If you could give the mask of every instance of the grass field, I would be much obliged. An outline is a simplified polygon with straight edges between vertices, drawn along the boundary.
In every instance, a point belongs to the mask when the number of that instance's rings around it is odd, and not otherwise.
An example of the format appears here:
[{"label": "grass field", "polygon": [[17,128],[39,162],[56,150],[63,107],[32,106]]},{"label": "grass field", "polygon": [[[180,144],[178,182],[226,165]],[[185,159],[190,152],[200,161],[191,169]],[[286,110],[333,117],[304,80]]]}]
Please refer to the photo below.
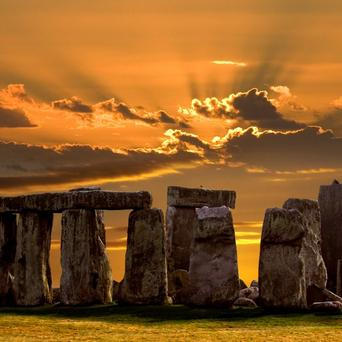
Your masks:
[{"label": "grass field", "polygon": [[286,314],[266,314],[261,309],[228,311],[221,310],[194,309],[181,306],[169,306],[121,307],[114,305],[104,306],[69,308],[52,306],[36,308],[0,308],[0,341],[72,341],[76,340],[85,341],[195,341],[314,341],[342,341],[342,315]]}]

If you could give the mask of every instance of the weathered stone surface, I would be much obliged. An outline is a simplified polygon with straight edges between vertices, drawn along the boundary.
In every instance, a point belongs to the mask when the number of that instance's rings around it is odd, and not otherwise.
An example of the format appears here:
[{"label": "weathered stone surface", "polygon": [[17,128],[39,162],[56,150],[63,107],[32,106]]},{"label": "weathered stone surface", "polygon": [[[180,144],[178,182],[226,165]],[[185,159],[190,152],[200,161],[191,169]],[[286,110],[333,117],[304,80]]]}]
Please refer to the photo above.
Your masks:
[{"label": "weathered stone surface", "polygon": [[168,207],[167,210],[166,220],[167,242],[167,257],[168,271],[170,274],[176,270],[179,269],[189,270],[190,250],[193,234],[194,227],[197,221],[195,208],[184,208]]},{"label": "weathered stone surface", "polygon": [[102,224],[99,224],[99,218],[98,213],[94,210],[70,210],[63,212],[62,221],[61,256],[62,271],[60,288],[61,292],[61,303],[68,305],[74,305],[100,303],[108,303],[112,301],[112,287],[111,270],[105,250],[105,246],[101,239],[103,232]]},{"label": "weathered stone surface", "polygon": [[174,304],[178,304],[185,303],[187,298],[188,298],[188,294],[190,286],[190,280],[188,271],[180,269],[176,270],[170,274],[168,272],[168,294],[172,299]]},{"label": "weathered stone surface", "polygon": [[234,303],[232,304],[235,306],[251,308],[256,308],[257,306],[257,305],[254,300],[247,298],[241,297],[237,299],[236,299]]},{"label": "weathered stone surface", "polygon": [[283,206],[286,209],[297,209],[303,216],[306,227],[303,239],[303,243],[306,280],[306,287],[314,285],[320,288],[325,288],[327,281],[327,273],[321,251],[321,222],[320,211],[317,200],[315,201],[304,199],[295,199],[293,198],[286,201]]},{"label": "weathered stone surface", "polygon": [[183,187],[173,186],[168,186],[168,193],[167,202],[168,206],[181,207],[186,207],[199,208],[204,206],[213,207],[219,207],[223,205],[233,209],[235,208],[236,195],[236,191],[222,190],[216,190],[187,188]]},{"label": "weathered stone surface", "polygon": [[12,197],[0,197],[0,212],[20,212],[23,208],[27,210],[33,210],[57,212],[61,212],[65,210],[76,209],[91,209],[114,210],[137,209],[141,209],[150,208],[152,201],[151,193],[145,191],[137,192],[123,192],[101,191],[95,190],[93,191],[75,191],[56,193],[50,193]]},{"label": "weathered stone surface", "polygon": [[342,295],[342,259],[338,259],[337,264],[337,275],[336,290],[336,294],[340,296]]},{"label": "weathered stone surface", "polygon": [[53,220],[53,214],[46,212],[40,212],[24,211],[19,216],[17,231],[17,243],[14,270],[14,290],[15,302],[17,305],[28,306],[40,305],[46,303],[51,303],[52,299],[51,288],[51,273],[49,263],[49,255],[51,240],[51,232]]},{"label": "weathered stone surface", "polygon": [[188,304],[203,306],[228,306],[233,304],[239,293],[239,282],[235,236],[231,212],[227,207],[223,206],[219,208],[209,208],[207,207],[196,209],[197,219],[197,224],[195,228],[194,233],[191,250],[189,273],[191,293],[188,300]]},{"label": "weathered stone surface", "polygon": [[17,232],[16,215],[9,213],[0,214],[0,305],[5,305],[13,303],[11,284],[12,286],[11,276],[13,272],[13,266],[15,258],[16,246],[16,236]]},{"label": "weathered stone surface", "polygon": [[266,212],[262,232],[262,242],[266,244],[269,243],[274,244],[290,243],[298,241],[304,237],[305,231],[305,225],[303,221],[303,216],[296,210],[290,210],[275,208],[267,209]]},{"label": "weathered stone surface", "polygon": [[334,182],[330,185],[324,185],[320,187],[318,200],[321,213],[321,223],[322,245],[322,253],[328,273],[328,277],[327,288],[336,293],[337,271],[337,263],[338,259],[342,259],[342,238],[336,238],[342,236],[342,185],[337,182]]},{"label": "weathered stone surface", "polygon": [[263,226],[261,242],[259,269],[259,281],[260,301],[263,306],[273,308],[302,309],[307,307],[306,294],[306,286],[305,263],[303,248],[303,239],[306,227],[303,215],[297,209],[285,209],[273,208],[266,210]]},{"label": "weathered stone surface", "polygon": [[316,302],[311,305],[311,310],[315,312],[323,312],[328,313],[341,314],[342,312],[342,304],[341,302],[333,301],[328,301],[324,302]]},{"label": "weathered stone surface", "polygon": [[53,288],[52,291],[52,303],[55,304],[60,303],[60,288]]},{"label": "weathered stone surface", "polygon": [[125,267],[125,275],[120,287],[119,296],[119,303],[132,304],[164,304],[167,300],[167,276],[166,265],[165,242],[165,233],[162,210],[157,209],[142,210],[132,211],[129,216],[128,234]]},{"label": "weathered stone surface", "polygon": [[117,302],[119,297],[120,282],[118,282],[114,280],[113,279],[112,286],[112,301],[115,302],[113,301]]}]

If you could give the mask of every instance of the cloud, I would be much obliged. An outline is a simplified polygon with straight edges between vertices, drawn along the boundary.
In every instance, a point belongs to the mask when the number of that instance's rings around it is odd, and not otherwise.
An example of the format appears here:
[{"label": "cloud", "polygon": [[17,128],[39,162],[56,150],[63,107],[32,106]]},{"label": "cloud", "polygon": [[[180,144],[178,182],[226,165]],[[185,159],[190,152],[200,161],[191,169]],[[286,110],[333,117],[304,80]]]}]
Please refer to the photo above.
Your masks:
[{"label": "cloud", "polygon": [[325,114],[321,115],[316,115],[316,120],[311,124],[321,126],[327,129],[328,128],[332,130],[337,136],[342,137],[342,108],[340,109],[335,109]]},{"label": "cloud", "polygon": [[0,167],[0,190],[10,192],[26,189],[45,189],[65,187],[78,184],[97,184],[110,182],[133,181],[179,172],[179,170],[198,167],[202,165],[219,165],[221,169],[240,168],[247,172],[256,170],[262,177],[264,173],[277,175],[276,179],[280,179],[278,175],[317,175],[342,169],[342,160],[338,157],[342,148],[342,138],[338,138],[329,130],[324,130],[319,127],[309,127],[289,132],[272,131],[272,130],[263,131],[255,127],[246,128],[229,129],[226,135],[211,142],[205,141],[197,135],[177,130],[170,129],[165,132],[165,136],[160,146],[155,148],[114,150],[104,147],[94,147],[87,145],[65,145],[50,147],[4,142],[0,143],[0,153],[2,160]]},{"label": "cloud", "polygon": [[331,102],[331,106],[325,113],[321,114],[317,114],[315,115],[315,119],[312,124],[315,125],[321,126],[327,129],[332,129],[337,136],[342,137],[342,96],[338,98]]},{"label": "cloud", "polygon": [[337,109],[342,109],[342,96],[338,98],[333,101],[332,100],[332,105]]},{"label": "cloud", "polygon": [[6,108],[1,106],[1,103],[0,105],[0,128],[9,128],[30,127],[36,127],[36,125],[32,124],[26,115],[26,114],[22,109],[18,108]]},{"label": "cloud", "polygon": [[161,124],[170,126],[175,126],[181,128],[190,128],[190,126],[184,119],[171,117],[168,113],[162,110],[157,112],[150,113],[145,111],[142,107],[133,108],[122,102],[117,102],[113,97],[112,99],[101,102],[94,105],[97,114],[105,114],[109,112],[113,114],[116,120],[130,120],[139,121],[149,125],[156,126]]},{"label": "cloud", "polygon": [[263,129],[290,130],[294,130],[302,128],[306,126],[305,124],[290,119],[286,119],[282,114],[278,112],[277,108],[269,97],[267,91],[259,91],[256,87],[246,92],[241,92],[229,95],[229,96],[220,100],[214,97],[206,99],[202,101],[198,99],[193,99],[190,108],[180,108],[181,113],[194,116],[199,115],[211,118],[234,119],[236,120],[236,125],[241,125],[245,127],[253,125]]},{"label": "cloud", "polygon": [[308,127],[295,131],[288,132],[262,131],[255,127],[251,127],[244,130],[240,129],[230,130],[221,142],[222,153],[229,161],[242,163],[246,167],[253,167],[259,169],[265,169],[273,172],[302,170],[301,173],[305,170],[330,169],[342,168],[342,160],[338,157],[342,150],[342,138],[337,138],[331,130],[324,130],[319,127]]},{"label": "cloud", "polygon": [[301,111],[305,111],[309,108],[297,102],[297,96],[293,95],[290,90],[287,86],[280,85],[278,86],[272,86],[271,85],[270,90],[279,95],[277,99],[273,99],[272,101],[277,108],[281,108],[290,109],[290,110],[299,112]]},{"label": "cloud", "polygon": [[231,65],[241,67],[246,67],[247,65],[246,63],[242,62],[237,62],[226,60],[216,60],[212,61],[213,64],[220,65]]},{"label": "cloud", "polygon": [[24,84],[10,84],[5,88],[1,90],[0,91],[0,97],[9,98],[13,98],[21,101],[30,103],[34,103],[34,100],[27,94],[25,89]]},{"label": "cloud", "polygon": [[70,112],[83,113],[92,113],[93,109],[91,105],[86,104],[82,102],[82,100],[75,96],[68,99],[64,99],[53,101],[51,105],[54,109],[70,111]]},{"label": "cloud", "polygon": [[[170,130],[160,147],[153,149],[128,149],[116,151],[109,148],[94,147],[87,145],[64,145],[53,147],[47,147],[36,145],[19,144],[12,142],[0,142],[0,153],[2,160],[0,167],[0,191],[12,191],[16,189],[35,189],[41,187],[53,187],[71,184],[98,183],[136,180],[159,176],[166,173],[173,173],[181,169],[195,167],[200,163],[205,163],[205,149],[210,147],[203,143],[199,146],[193,146],[199,142],[194,137],[193,141],[183,132],[174,132]],[[12,166],[11,176],[8,176],[8,170]],[[20,166],[14,169],[12,165]]]}]

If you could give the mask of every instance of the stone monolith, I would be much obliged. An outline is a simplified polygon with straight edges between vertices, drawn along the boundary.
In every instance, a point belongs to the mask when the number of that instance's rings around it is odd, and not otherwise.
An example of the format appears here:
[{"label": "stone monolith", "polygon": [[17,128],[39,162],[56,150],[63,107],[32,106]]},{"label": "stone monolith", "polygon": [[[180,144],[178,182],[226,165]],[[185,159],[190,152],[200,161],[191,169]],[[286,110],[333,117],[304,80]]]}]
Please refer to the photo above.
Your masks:
[{"label": "stone monolith", "polygon": [[[291,198],[284,203],[283,208],[288,209],[296,209],[304,216],[304,223],[306,226],[305,234],[303,238],[304,257],[306,278],[306,286],[308,291],[312,285],[322,289],[326,288],[327,278],[327,272],[321,250],[321,218],[319,206],[317,201],[305,199],[299,199]],[[309,307],[312,303],[308,303]]]},{"label": "stone monolith", "polygon": [[338,260],[342,258],[342,234],[342,185],[335,181],[330,185],[324,185],[320,187],[318,200],[321,213],[321,224],[322,246],[322,253],[328,273],[328,277],[327,288],[335,293],[337,289],[337,268]]},{"label": "stone monolith", "polygon": [[112,302],[111,288],[112,290],[111,268],[105,250],[105,246],[102,240],[104,232],[103,230],[102,213],[95,210],[86,209],[80,210],[66,210],[62,215],[61,261],[62,267],[62,271],[60,288],[61,296],[61,303],[68,305],[81,305],[98,303],[102,304]]},{"label": "stone monolith", "polygon": [[0,305],[5,305],[12,304],[13,300],[12,295],[13,264],[14,264],[16,248],[16,238],[17,230],[16,215],[11,213],[4,213],[0,215]]},{"label": "stone monolith", "polygon": [[41,305],[47,303],[51,303],[52,299],[51,282],[51,274],[49,262],[49,256],[51,240],[51,234],[53,219],[53,214],[48,212],[23,211],[19,216],[17,231],[17,242],[14,269],[14,285],[13,283],[14,296],[16,305],[25,306],[30,306]]},{"label": "stone monolith", "polygon": [[305,255],[304,250],[304,236],[306,232],[306,223],[302,214],[296,209],[287,209],[273,208],[266,210],[262,232],[259,265],[259,299],[262,306],[270,308],[302,309],[307,308],[306,291]]},{"label": "stone monolith", "polygon": [[204,207],[196,209],[197,222],[194,231],[191,249],[189,273],[190,285],[190,294],[187,303],[191,305],[202,306],[231,306],[239,294],[239,279],[237,261],[237,254],[234,230],[232,216],[228,207],[223,206],[212,208]]},{"label": "stone monolith", "polygon": [[165,230],[162,210],[156,209],[147,209],[145,210],[138,210],[130,212],[129,219],[127,246],[125,264],[125,276],[120,286],[119,295],[119,303],[126,304],[162,304],[166,302],[167,296],[167,276],[165,246]]}]

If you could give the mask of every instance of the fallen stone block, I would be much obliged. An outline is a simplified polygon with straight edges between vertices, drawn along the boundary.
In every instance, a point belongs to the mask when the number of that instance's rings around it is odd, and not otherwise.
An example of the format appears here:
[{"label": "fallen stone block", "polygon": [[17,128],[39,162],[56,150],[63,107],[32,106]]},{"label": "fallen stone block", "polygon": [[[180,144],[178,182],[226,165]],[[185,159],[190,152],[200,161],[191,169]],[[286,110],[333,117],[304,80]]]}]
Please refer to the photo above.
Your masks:
[{"label": "fallen stone block", "polygon": [[181,207],[185,207],[200,208],[204,206],[213,207],[219,207],[223,205],[233,209],[235,208],[236,195],[236,191],[222,190],[213,190],[198,188],[200,189],[189,188],[174,186],[169,186],[168,189],[167,202],[168,206]]},{"label": "fallen stone block", "polygon": [[247,298],[241,297],[237,299],[236,299],[234,303],[233,304],[234,306],[250,308],[256,308],[257,306],[257,305],[254,300]]},{"label": "fallen stone block", "polygon": [[119,304],[163,304],[167,303],[167,277],[165,245],[165,231],[162,211],[158,209],[135,210],[129,214],[128,234],[125,264],[125,275],[120,287],[119,294]]},{"label": "fallen stone block", "polygon": [[334,314],[341,314],[342,312],[342,304],[341,302],[333,301],[328,301],[324,302],[316,302],[311,305],[311,310],[315,312],[325,313]]},{"label": "fallen stone block", "polygon": [[103,232],[103,224],[98,222],[100,219],[96,210],[83,210],[68,210],[62,213],[62,223],[61,254],[62,271],[60,288],[61,294],[61,302],[66,305],[82,305],[99,303],[100,304],[110,303],[112,300],[112,287],[111,270],[108,258],[105,251],[105,246],[101,239]]},{"label": "fallen stone block", "polygon": [[176,270],[170,274],[168,272],[168,294],[172,299],[174,304],[185,304],[189,294],[190,285],[189,272],[185,270],[179,269],[177,270]]},{"label": "fallen stone block", "polygon": [[239,291],[239,298],[244,298],[253,299],[251,300],[256,301],[259,297],[259,291],[258,287],[248,287],[250,288],[246,288]]},{"label": "fallen stone block", "polygon": [[200,306],[231,306],[238,296],[239,290],[239,282],[235,236],[233,225],[232,216],[229,208],[223,206],[218,208],[211,208],[205,207],[196,209],[197,223],[192,242],[189,273],[191,294],[188,300],[188,304]]}]

